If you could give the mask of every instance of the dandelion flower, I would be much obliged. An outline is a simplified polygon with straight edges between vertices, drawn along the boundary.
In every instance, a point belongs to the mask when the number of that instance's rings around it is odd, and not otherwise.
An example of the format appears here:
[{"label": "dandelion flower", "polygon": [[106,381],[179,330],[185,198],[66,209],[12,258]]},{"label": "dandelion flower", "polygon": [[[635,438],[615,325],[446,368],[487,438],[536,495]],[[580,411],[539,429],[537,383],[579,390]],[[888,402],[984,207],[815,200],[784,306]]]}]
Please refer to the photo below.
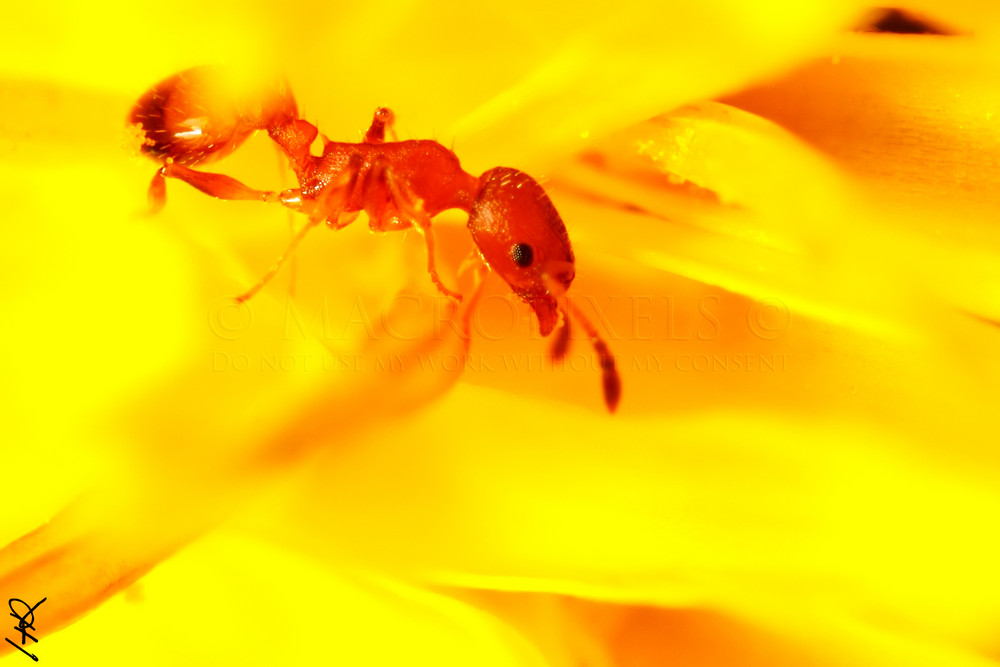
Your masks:
[{"label": "dandelion flower", "polygon": [[[35,653],[48,662],[113,664],[306,663],[485,665],[809,664],[988,665],[998,660],[999,549],[990,529],[1000,505],[995,476],[998,285],[996,92],[999,13],[976,2],[922,2],[908,7],[949,27],[952,37],[848,33],[869,8],[859,3],[714,2],[549,8],[523,2],[483,8],[447,4],[194,6],[94,9],[66,2],[50,15],[11,7],[1,36],[0,165],[5,200],[3,460],[8,507],[0,524],[0,592],[37,602]],[[476,316],[470,357],[433,298],[415,235],[369,236],[362,223],[307,239],[290,271],[240,309],[227,299],[257,280],[289,238],[284,214],[255,203],[218,202],[171,181],[166,209],[155,218],[141,216],[152,166],[122,152],[122,120],[136,96],[163,77],[196,64],[216,63],[286,70],[304,115],[331,138],[359,138],[375,106],[393,107],[402,139],[433,137],[453,147],[470,173],[509,164],[541,177],[568,227],[579,264],[571,295],[607,335],[623,375],[624,399],[615,417],[604,412],[592,352],[579,332],[564,362],[551,363],[527,309],[492,283]],[[286,177],[263,137],[220,163],[219,170],[264,188]],[[471,246],[461,215],[437,219],[442,266],[457,267]]]}]

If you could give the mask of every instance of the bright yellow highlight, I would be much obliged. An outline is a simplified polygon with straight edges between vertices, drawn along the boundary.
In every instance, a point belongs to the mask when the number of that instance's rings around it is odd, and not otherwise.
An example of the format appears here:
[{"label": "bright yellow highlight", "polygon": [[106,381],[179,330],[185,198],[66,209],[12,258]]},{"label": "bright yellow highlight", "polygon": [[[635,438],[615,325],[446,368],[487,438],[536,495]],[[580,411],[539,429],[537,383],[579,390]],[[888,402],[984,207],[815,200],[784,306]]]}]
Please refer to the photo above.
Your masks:
[{"label": "bright yellow highlight", "polygon": [[[349,664],[436,664],[456,667],[473,663],[494,667],[518,663],[542,665],[531,646],[495,619],[450,598],[400,584],[352,574],[337,574],[321,564],[267,543],[231,536],[212,536],[193,546],[91,615],[38,647],[53,664],[73,664],[84,651],[114,663],[121,658],[146,665],[204,664],[233,655],[310,665],[330,654]],[[267,583],[247,588],[243,581],[266,577]],[[127,650],[128,656],[112,655]]]},{"label": "bright yellow highlight", "polygon": [[[1000,14],[991,3],[921,1],[913,5],[959,36],[895,36],[844,32],[868,8],[862,3],[592,3],[561,10],[535,3],[176,4],[161,8],[11,7],[0,33],[0,161],[5,234],[0,251],[2,335],[0,599],[40,600],[31,649],[45,665],[408,664],[556,667],[899,665],[982,667],[1000,662],[1000,545],[996,400],[1000,363],[1000,138]],[[286,72],[302,114],[333,140],[357,141],[380,104],[395,110],[400,138],[437,138],[474,174],[497,165],[519,167],[542,180],[568,227],[578,262],[571,295],[606,337],[623,377],[620,413],[603,411],[598,364],[581,330],[564,361],[553,362],[529,310],[493,278],[476,312],[468,358],[449,307],[430,285],[418,234],[370,235],[363,218],[339,232],[313,232],[288,269],[243,307],[227,299],[257,282],[290,238],[286,213],[255,202],[219,202],[172,180],[162,214],[143,216],[153,163],[138,157],[123,119],[141,92],[174,72],[207,62],[231,66],[234,91]],[[292,185],[265,136],[209,169],[270,190]],[[472,246],[462,215],[443,214],[435,223],[443,281],[472,289],[460,266]],[[28,658],[0,641],[6,665]]]}]

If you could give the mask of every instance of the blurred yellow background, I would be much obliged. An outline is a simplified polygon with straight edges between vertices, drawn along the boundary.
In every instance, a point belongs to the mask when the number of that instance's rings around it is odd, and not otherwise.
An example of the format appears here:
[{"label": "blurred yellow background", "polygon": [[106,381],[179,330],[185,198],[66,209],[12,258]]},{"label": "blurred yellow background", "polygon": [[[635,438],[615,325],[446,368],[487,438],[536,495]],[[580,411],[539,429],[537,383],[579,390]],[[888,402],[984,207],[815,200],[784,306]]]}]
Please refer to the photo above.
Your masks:
[{"label": "blurred yellow background", "polygon": [[[205,3],[9,6],[0,25],[0,186],[3,196],[0,458],[6,502],[0,520],[0,596],[35,603],[36,642],[27,646],[45,665],[306,664],[398,665],[990,665],[1000,661],[996,407],[1000,330],[999,134],[1000,8],[982,1],[908,4],[960,34],[951,37],[854,34],[868,6],[849,2],[506,3],[488,6],[390,1],[382,3]],[[552,363],[529,310],[494,278],[478,313],[468,360],[426,275],[419,235],[367,233],[365,221],[306,239],[294,265],[241,309],[228,300],[261,277],[289,240],[286,212],[250,202],[219,202],[174,181],[160,215],[144,215],[154,164],[131,152],[124,117],[144,90],[177,71],[204,63],[287,74],[303,116],[333,140],[359,141],[377,105],[394,109],[400,138],[433,138],[454,149],[468,172],[513,165],[541,179],[566,223],[578,261],[572,295],[607,337],[624,379],[619,413],[605,413],[592,348],[578,330],[565,363]],[[291,187],[291,177],[263,135],[211,168],[262,188]],[[463,217],[451,211],[436,220],[444,278],[451,283],[470,245]],[[3,642],[5,665],[29,659]]]}]

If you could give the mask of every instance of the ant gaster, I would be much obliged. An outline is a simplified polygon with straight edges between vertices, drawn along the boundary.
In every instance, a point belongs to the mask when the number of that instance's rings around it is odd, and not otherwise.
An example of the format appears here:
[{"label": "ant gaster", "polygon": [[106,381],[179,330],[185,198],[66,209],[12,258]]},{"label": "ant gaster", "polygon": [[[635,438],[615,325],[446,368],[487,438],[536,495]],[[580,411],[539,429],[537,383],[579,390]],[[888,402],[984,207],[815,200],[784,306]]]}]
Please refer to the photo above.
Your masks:
[{"label": "ant gaster", "polygon": [[[208,195],[227,200],[254,200],[280,204],[309,217],[270,271],[252,288],[238,298],[241,302],[251,297],[273,277],[309,230],[323,222],[335,230],[346,226],[363,210],[373,231],[417,229],[426,241],[430,279],[441,293],[459,302],[462,296],[445,286],[436,272],[431,219],[444,210],[458,208],[468,213],[468,227],[484,266],[500,274],[514,293],[535,310],[542,336],[548,336],[565,316],[551,353],[558,358],[566,353],[570,313],[583,325],[601,362],[605,403],[614,412],[620,397],[620,380],[612,354],[592,323],[564,296],[575,276],[574,257],[564,223],[542,187],[531,176],[512,168],[496,167],[476,177],[462,170],[455,153],[433,140],[384,141],[386,129],[392,127],[393,115],[389,109],[379,107],[361,143],[324,141],[322,156],[310,153],[319,129],[298,116],[297,105],[286,82],[252,95],[219,95],[220,73],[211,67],[198,67],[178,73],[156,85],[141,97],[129,114],[129,123],[138,128],[142,141],[141,152],[162,163],[149,188],[151,207],[157,211],[165,202],[165,178],[178,178]],[[230,154],[257,130],[265,130],[286,157],[298,180],[298,187],[279,192],[255,190],[228,176],[191,168]],[[483,282],[481,267],[475,301]]]}]

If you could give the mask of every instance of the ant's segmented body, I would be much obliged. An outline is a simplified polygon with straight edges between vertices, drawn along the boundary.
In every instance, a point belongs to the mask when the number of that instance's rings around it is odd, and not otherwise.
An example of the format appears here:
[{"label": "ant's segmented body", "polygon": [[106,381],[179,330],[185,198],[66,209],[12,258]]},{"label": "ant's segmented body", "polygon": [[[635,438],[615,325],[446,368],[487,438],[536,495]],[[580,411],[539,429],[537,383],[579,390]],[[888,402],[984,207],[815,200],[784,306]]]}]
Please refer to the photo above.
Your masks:
[{"label": "ant's segmented body", "polygon": [[[276,202],[309,217],[273,268],[239,300],[248,299],[270,280],[308,231],[322,222],[335,229],[346,226],[363,210],[373,231],[390,231],[414,227],[423,234],[428,252],[428,274],[439,291],[458,302],[462,296],[443,285],[436,270],[431,218],[453,207],[469,213],[468,227],[485,267],[499,273],[515,294],[531,306],[537,316],[542,336],[550,335],[564,313],[566,325],[557,337],[554,355],[561,356],[566,351],[568,318],[571,313],[585,328],[601,361],[605,401],[613,412],[620,398],[620,381],[612,355],[592,324],[564,296],[575,276],[574,259],[565,225],[542,187],[527,174],[512,168],[496,167],[477,177],[462,170],[455,153],[433,140],[385,141],[385,130],[393,123],[392,111],[379,107],[361,143],[325,141],[322,155],[313,155],[309,149],[319,134],[315,126],[298,117],[297,106],[287,85],[281,83],[264,92],[234,99],[218,95],[218,72],[203,66],[175,74],[148,91],[134,107],[128,119],[143,135],[142,151],[162,164],[148,190],[154,210],[165,203],[165,178],[176,178],[218,199]],[[200,171],[192,168],[231,153],[257,130],[265,130],[286,157],[298,180],[298,187],[279,192],[256,190],[226,175]]]}]

